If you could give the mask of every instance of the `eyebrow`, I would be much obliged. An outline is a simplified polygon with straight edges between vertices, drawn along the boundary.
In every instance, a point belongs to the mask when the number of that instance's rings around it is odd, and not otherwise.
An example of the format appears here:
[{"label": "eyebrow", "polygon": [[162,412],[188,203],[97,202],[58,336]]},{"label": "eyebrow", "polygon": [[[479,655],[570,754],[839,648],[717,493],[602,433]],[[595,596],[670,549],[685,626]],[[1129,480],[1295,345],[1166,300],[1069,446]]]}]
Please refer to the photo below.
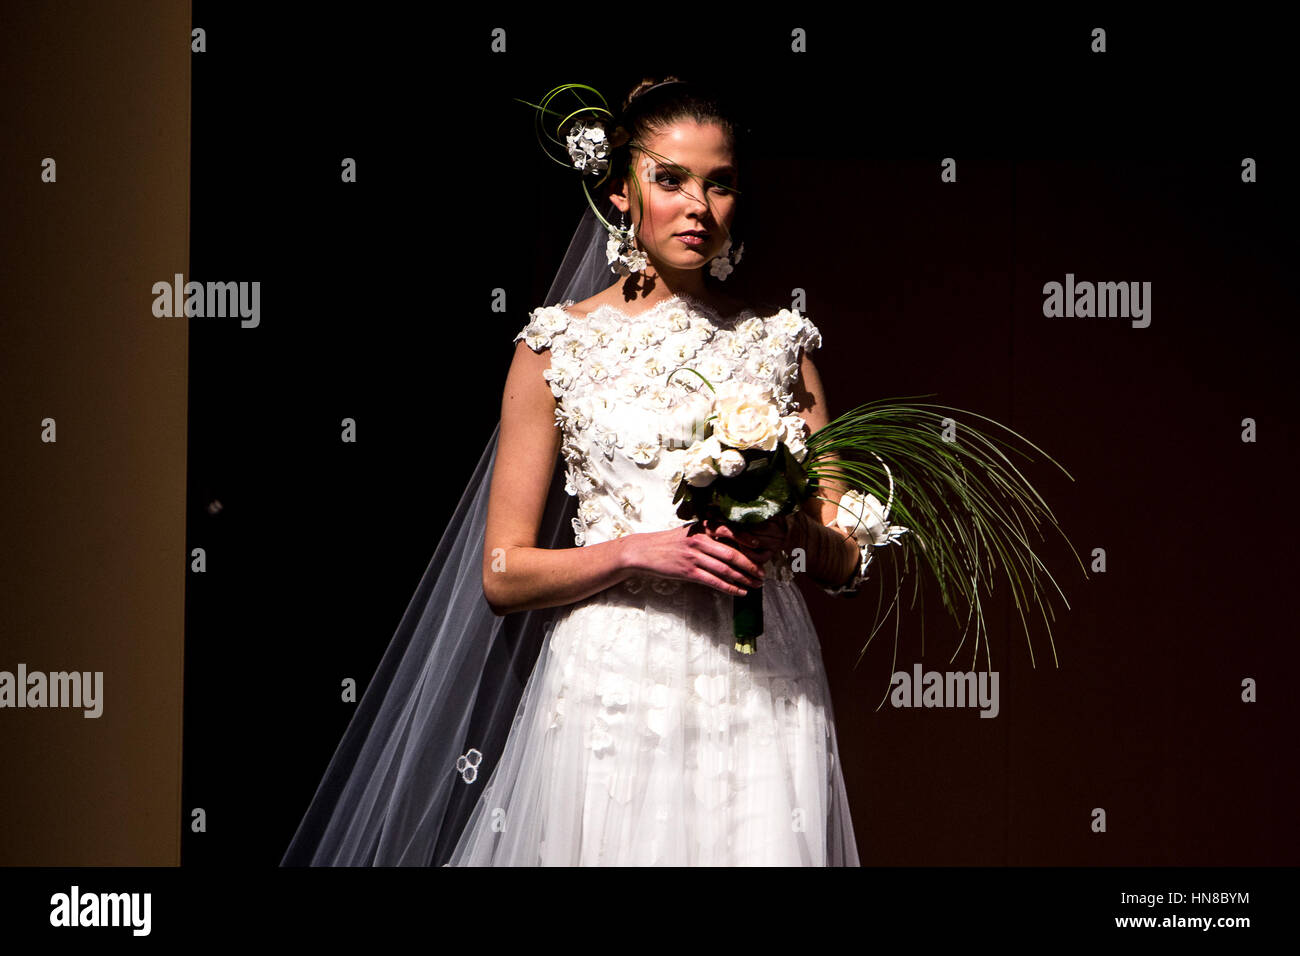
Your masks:
[{"label": "eyebrow", "polygon": [[[656,165],[664,169],[680,171],[689,174],[691,171],[681,164],[656,160]],[[725,173],[736,173],[737,171],[734,165],[725,165],[711,170],[709,174],[710,177]]]}]

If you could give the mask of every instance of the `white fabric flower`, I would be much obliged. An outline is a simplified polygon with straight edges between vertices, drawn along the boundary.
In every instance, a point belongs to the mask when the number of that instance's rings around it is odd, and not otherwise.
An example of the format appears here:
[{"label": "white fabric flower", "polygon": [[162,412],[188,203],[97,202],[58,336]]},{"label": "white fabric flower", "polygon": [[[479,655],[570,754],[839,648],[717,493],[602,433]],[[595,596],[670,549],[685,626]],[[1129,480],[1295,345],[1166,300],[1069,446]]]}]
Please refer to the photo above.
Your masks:
[{"label": "white fabric flower", "polygon": [[578,515],[588,527],[596,523],[602,518],[602,511],[600,505],[593,499],[587,499],[580,504],[578,508]]},{"label": "white fabric flower", "polygon": [[783,309],[770,320],[774,330],[792,337],[801,332],[806,327],[806,320],[795,310]]},{"label": "white fabric flower", "polygon": [[590,430],[591,442],[609,459],[613,459],[614,448],[622,448],[624,444],[621,438],[612,429],[597,423]]},{"label": "white fabric flower", "polygon": [[747,337],[735,332],[720,333],[715,344],[719,346],[722,352],[734,358],[739,358],[744,355],[750,343]]},{"label": "white fabric flower", "polygon": [[645,394],[655,409],[663,411],[666,410],[671,406],[673,399],[673,394],[669,389],[662,385],[655,385],[648,388]]},{"label": "white fabric flower", "polygon": [[790,336],[783,333],[779,333],[769,336],[765,348],[766,352],[774,357],[783,356],[794,349],[794,343]]},{"label": "white fabric flower", "polygon": [[570,128],[566,136],[566,143],[573,166],[581,172],[596,175],[604,173],[608,168],[611,147],[600,120],[577,120]]},{"label": "white fabric flower", "polygon": [[800,337],[802,346],[805,351],[812,351],[821,347],[822,343],[822,338],[818,329],[809,321],[805,320],[805,327],[803,332]]},{"label": "white fabric flower", "polygon": [[[697,370],[716,387],[731,376],[731,366],[716,356],[711,356],[700,363]],[[697,378],[696,383],[702,385]]]},{"label": "white fabric flower", "polygon": [[657,323],[647,322],[640,325],[636,331],[637,342],[643,347],[648,347],[662,342],[666,335],[666,330]]},{"label": "white fabric flower", "polygon": [[656,355],[650,354],[642,364],[642,369],[646,375],[652,378],[657,378],[667,373],[666,368]]},{"label": "white fabric flower", "polygon": [[707,705],[714,706],[721,704],[727,697],[727,679],[725,674],[710,675],[706,674],[699,674],[694,683],[694,689],[699,698]]},{"label": "white fabric flower", "polygon": [[762,354],[756,354],[747,361],[746,367],[750,374],[757,378],[764,380],[774,378],[776,374],[776,368],[774,360],[769,356]]},{"label": "white fabric flower", "polygon": [[530,325],[529,329],[524,336],[524,340],[529,348],[535,352],[539,351],[550,346],[551,342],[550,335],[543,330]]},{"label": "white fabric flower", "polygon": [[645,440],[638,440],[632,444],[631,448],[628,452],[628,457],[638,465],[647,466],[652,466],[656,463],[659,452],[659,445]]},{"label": "white fabric flower", "polygon": [[667,325],[670,330],[675,332],[684,330],[690,327],[690,317],[686,311],[680,308],[675,308],[666,314],[666,319]]},{"label": "white fabric flower", "polygon": [[688,338],[680,341],[670,348],[668,354],[675,366],[689,362],[699,350],[697,340],[693,338]]},{"label": "white fabric flower", "polygon": [[739,324],[736,328],[737,334],[743,337],[746,337],[753,341],[757,341],[761,339],[765,333],[765,327],[762,319],[756,316],[750,318]]},{"label": "white fabric flower", "polygon": [[602,672],[597,684],[596,693],[599,697],[602,705],[608,710],[624,710],[628,707],[630,700],[627,679],[612,671],[607,670]]},{"label": "white fabric flower", "polygon": [[588,744],[595,756],[604,757],[614,752],[614,738],[609,734],[603,721],[598,718],[594,724],[591,732]]},{"label": "white fabric flower", "polygon": [[559,307],[553,306],[536,310],[534,314],[534,323],[546,331],[554,334],[566,330],[568,323],[567,314]]},{"label": "white fabric flower", "polygon": [[639,346],[630,333],[624,332],[614,337],[612,345],[612,354],[619,358],[627,358],[635,354]]},{"label": "white fabric flower", "polygon": [[574,372],[573,368],[563,364],[558,364],[553,361],[551,367],[543,371],[543,378],[550,383],[553,393],[558,397],[573,384]]}]

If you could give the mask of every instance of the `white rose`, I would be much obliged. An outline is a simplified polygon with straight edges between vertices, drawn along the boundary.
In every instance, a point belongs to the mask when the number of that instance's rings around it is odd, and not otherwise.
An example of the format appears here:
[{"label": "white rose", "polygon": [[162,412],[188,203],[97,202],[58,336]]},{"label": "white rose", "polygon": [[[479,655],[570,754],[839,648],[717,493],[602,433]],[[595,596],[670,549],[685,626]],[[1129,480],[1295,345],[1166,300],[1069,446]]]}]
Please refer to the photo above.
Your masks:
[{"label": "white rose", "polygon": [[724,444],[739,449],[756,448],[771,451],[777,446],[782,429],[779,412],[770,394],[759,388],[732,381],[723,383],[715,394],[715,409],[718,416],[714,423],[714,436]]},{"label": "white rose", "polygon": [[660,440],[667,448],[688,447],[695,441],[703,438],[707,430],[706,422],[713,410],[712,396],[704,391],[697,391],[688,395],[673,409],[671,419],[665,423]]},{"label": "white rose", "polygon": [[851,489],[842,496],[836,522],[842,528],[852,533],[860,546],[887,544],[908,529],[888,524],[884,506],[871,494],[864,495],[855,489]]},{"label": "white rose", "polygon": [[723,476],[732,477],[741,473],[745,468],[746,463],[744,457],[739,451],[728,449],[717,458],[717,464],[719,471]]},{"label": "white rose", "polygon": [[705,442],[698,442],[687,451],[682,467],[686,482],[695,487],[704,487],[712,483],[717,478],[717,471],[714,464],[714,458],[710,454]]}]

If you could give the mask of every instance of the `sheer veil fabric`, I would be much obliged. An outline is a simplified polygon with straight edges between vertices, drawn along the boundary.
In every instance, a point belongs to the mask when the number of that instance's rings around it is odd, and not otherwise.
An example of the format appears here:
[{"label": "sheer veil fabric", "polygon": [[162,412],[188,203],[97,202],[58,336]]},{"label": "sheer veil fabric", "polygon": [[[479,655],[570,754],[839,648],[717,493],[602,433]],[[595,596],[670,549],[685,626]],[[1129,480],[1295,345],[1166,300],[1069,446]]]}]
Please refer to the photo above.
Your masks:
[{"label": "sheer veil fabric", "polygon": [[[731,601],[719,593],[666,580],[632,580],[571,606],[495,617],[482,596],[481,565],[490,480],[497,453],[497,427],[281,865],[587,865],[660,863],[859,866],[820,650],[804,601],[791,580],[769,579],[764,598],[770,640],[742,664],[730,650]],[[547,305],[583,300],[611,285],[603,226],[588,207],[546,298]],[[571,547],[577,507],[561,457],[553,474],[537,546]],[[607,715],[617,726],[587,735],[574,728],[603,726]],[[698,712],[678,707],[691,694],[706,707]],[[646,493],[645,506],[672,508]]]},{"label": "sheer veil fabric", "polygon": [[[492,433],[447,528],[285,854],[281,866],[441,865],[447,861],[502,751],[528,680],[556,608],[494,616],[482,593],[482,554],[491,477],[499,439],[499,423]],[[583,300],[610,286],[612,277],[605,254],[606,230],[588,206],[575,231],[546,298],[546,304]],[[565,462],[557,458],[537,545],[549,549],[571,546],[576,502],[565,490]],[[603,213],[610,222],[618,215],[611,205]]]}]

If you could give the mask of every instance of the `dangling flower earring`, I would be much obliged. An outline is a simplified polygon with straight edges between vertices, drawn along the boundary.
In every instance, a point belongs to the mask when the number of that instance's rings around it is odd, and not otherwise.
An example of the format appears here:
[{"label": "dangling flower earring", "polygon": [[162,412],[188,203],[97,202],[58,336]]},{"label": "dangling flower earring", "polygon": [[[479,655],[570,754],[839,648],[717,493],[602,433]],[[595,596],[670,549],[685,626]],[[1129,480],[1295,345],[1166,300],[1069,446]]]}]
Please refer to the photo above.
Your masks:
[{"label": "dangling flower earring", "polygon": [[611,271],[620,276],[625,276],[631,273],[643,271],[647,263],[645,253],[636,248],[633,230],[626,223],[626,215],[620,211],[620,220],[618,228],[610,229],[610,238],[607,243],[606,252]]},{"label": "dangling flower earring", "polygon": [[734,269],[734,265],[740,263],[743,253],[744,245],[743,240],[733,252],[731,245],[731,238],[727,237],[720,254],[712,259],[710,265],[710,274],[721,281],[725,281],[727,277]]}]

